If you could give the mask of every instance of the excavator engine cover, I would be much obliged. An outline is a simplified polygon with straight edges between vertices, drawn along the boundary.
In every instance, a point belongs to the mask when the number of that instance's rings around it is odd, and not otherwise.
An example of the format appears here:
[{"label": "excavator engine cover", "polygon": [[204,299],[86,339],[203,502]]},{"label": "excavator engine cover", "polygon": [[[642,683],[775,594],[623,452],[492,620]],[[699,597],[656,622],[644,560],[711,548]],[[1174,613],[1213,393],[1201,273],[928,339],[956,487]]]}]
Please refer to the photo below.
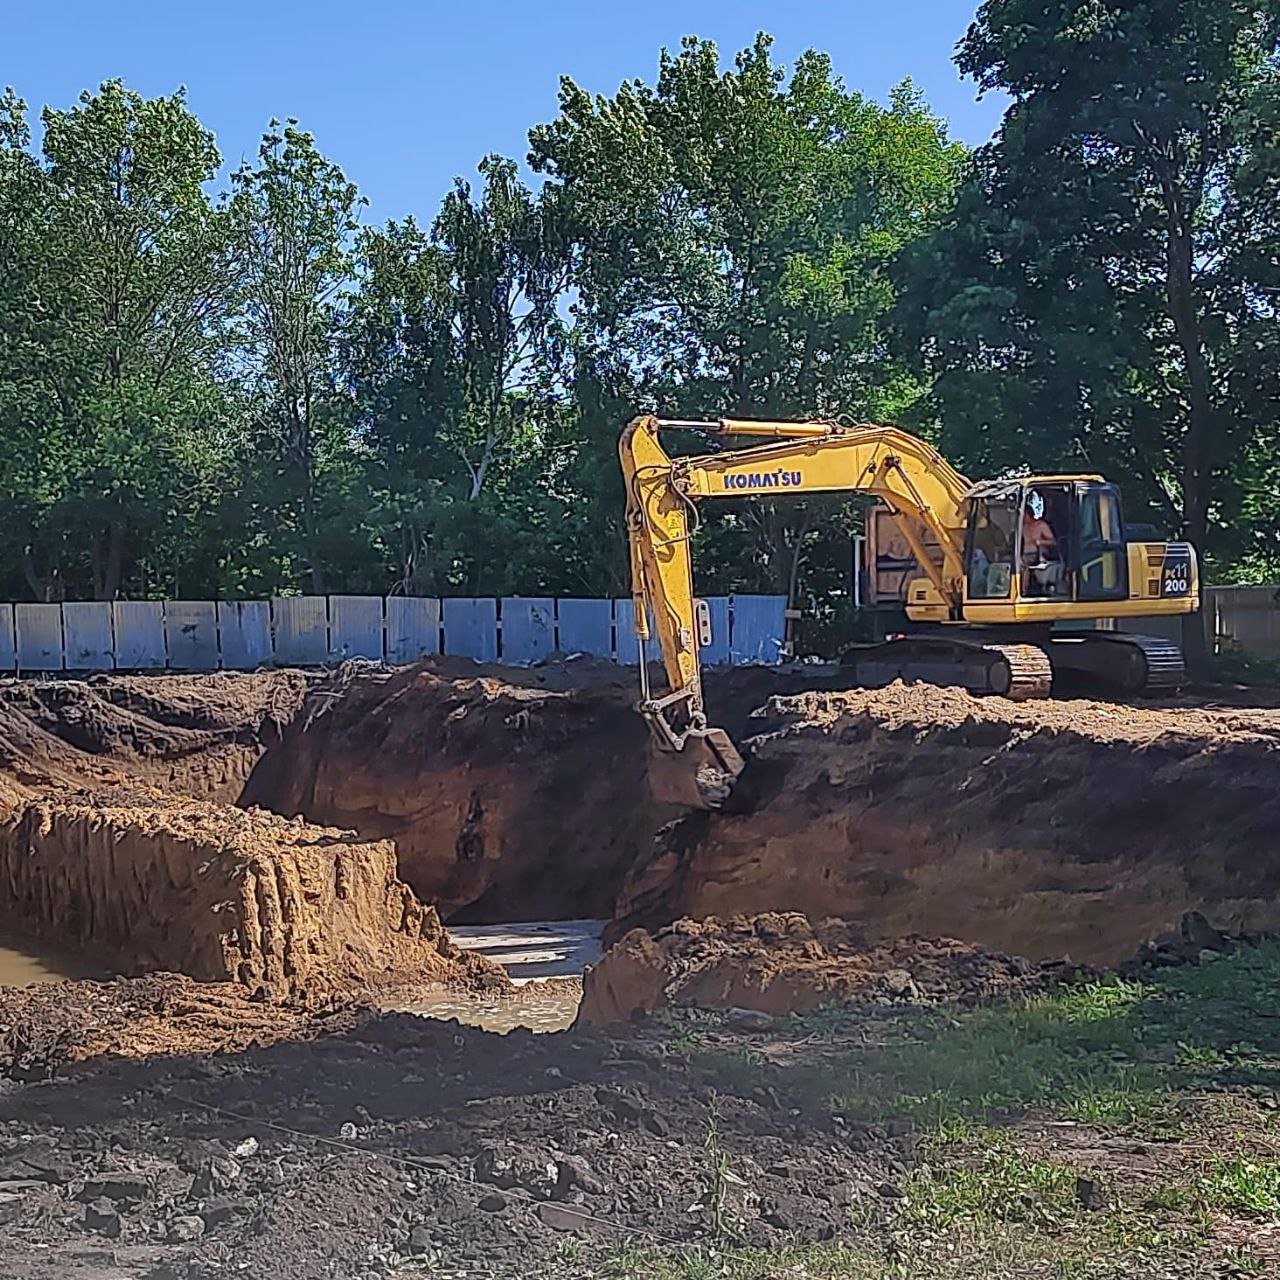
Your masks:
[{"label": "excavator engine cover", "polygon": [[710,728],[689,733],[681,750],[668,749],[651,739],[648,767],[650,790],[659,802],[690,809],[717,810],[725,805],[744,766],[742,758],[727,733],[723,729]]}]

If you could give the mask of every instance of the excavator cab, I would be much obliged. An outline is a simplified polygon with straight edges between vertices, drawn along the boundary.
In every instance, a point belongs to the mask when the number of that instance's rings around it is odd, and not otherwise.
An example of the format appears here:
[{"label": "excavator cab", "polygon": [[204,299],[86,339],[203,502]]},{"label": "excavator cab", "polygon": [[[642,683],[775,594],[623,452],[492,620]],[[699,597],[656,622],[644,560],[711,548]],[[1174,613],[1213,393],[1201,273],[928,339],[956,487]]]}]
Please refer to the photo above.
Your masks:
[{"label": "excavator cab", "polygon": [[1036,477],[1025,480],[990,482],[975,486],[970,493],[965,543],[965,606],[975,608],[974,620],[1009,621],[1004,615],[1008,606],[1048,607],[1128,599],[1129,593],[1128,558],[1118,489],[1097,477]]}]

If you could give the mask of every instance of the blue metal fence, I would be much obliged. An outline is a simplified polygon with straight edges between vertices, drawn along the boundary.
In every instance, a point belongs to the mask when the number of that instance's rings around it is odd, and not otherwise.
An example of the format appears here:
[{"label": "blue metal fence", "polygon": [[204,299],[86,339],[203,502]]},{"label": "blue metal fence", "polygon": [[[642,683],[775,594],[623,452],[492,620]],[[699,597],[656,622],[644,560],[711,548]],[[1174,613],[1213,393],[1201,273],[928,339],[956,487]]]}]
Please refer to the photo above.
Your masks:
[{"label": "blue metal fence", "polygon": [[[356,656],[402,663],[440,653],[525,666],[552,655],[582,653],[634,666],[638,659],[632,600],[533,597],[441,598],[344,596],[275,598],[270,601],[147,601],[0,604],[0,671],[185,670],[248,670],[263,665],[321,665]],[[772,664],[781,660],[786,609],[782,596],[710,597],[711,643],[701,651],[705,664]]]}]

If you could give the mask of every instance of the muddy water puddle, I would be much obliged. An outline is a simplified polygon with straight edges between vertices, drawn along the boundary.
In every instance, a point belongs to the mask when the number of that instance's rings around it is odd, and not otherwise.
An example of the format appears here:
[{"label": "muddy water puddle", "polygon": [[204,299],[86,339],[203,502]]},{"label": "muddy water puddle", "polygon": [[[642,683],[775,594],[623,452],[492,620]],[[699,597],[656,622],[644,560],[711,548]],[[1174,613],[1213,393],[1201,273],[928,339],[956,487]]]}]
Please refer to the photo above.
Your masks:
[{"label": "muddy water puddle", "polygon": [[520,1026],[540,1033],[568,1029],[576,1015],[581,996],[580,978],[585,967],[600,958],[603,920],[566,921],[546,921],[474,926],[450,926],[450,935],[460,947],[481,952],[503,965],[519,990],[514,997],[491,999],[444,993],[393,1007],[397,1011],[458,1022],[502,1034]]},{"label": "muddy water puddle", "polygon": [[54,950],[33,942],[0,934],[0,986],[22,987],[40,983],[107,977],[105,972],[81,960],[65,956]]},{"label": "muddy water puddle", "polygon": [[533,985],[516,998],[496,1000],[445,993],[402,1005],[393,1006],[387,1011],[402,1012],[443,1020],[455,1020],[463,1024],[502,1034],[519,1027],[529,1028],[536,1032],[553,1032],[567,1029],[575,1018],[580,1000],[581,990],[568,990],[568,983],[556,983],[554,989],[543,993]]}]

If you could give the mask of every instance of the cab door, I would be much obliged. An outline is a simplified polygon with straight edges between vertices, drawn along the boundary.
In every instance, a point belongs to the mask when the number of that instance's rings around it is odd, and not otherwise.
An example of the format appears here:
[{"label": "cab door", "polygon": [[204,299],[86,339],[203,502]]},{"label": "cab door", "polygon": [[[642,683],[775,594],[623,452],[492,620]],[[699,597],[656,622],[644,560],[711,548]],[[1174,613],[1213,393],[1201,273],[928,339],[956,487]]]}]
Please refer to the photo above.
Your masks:
[{"label": "cab door", "polygon": [[1113,485],[1089,482],[1077,484],[1077,526],[1078,534],[1076,596],[1077,600],[1104,601],[1128,599],[1128,566],[1119,493]]}]

